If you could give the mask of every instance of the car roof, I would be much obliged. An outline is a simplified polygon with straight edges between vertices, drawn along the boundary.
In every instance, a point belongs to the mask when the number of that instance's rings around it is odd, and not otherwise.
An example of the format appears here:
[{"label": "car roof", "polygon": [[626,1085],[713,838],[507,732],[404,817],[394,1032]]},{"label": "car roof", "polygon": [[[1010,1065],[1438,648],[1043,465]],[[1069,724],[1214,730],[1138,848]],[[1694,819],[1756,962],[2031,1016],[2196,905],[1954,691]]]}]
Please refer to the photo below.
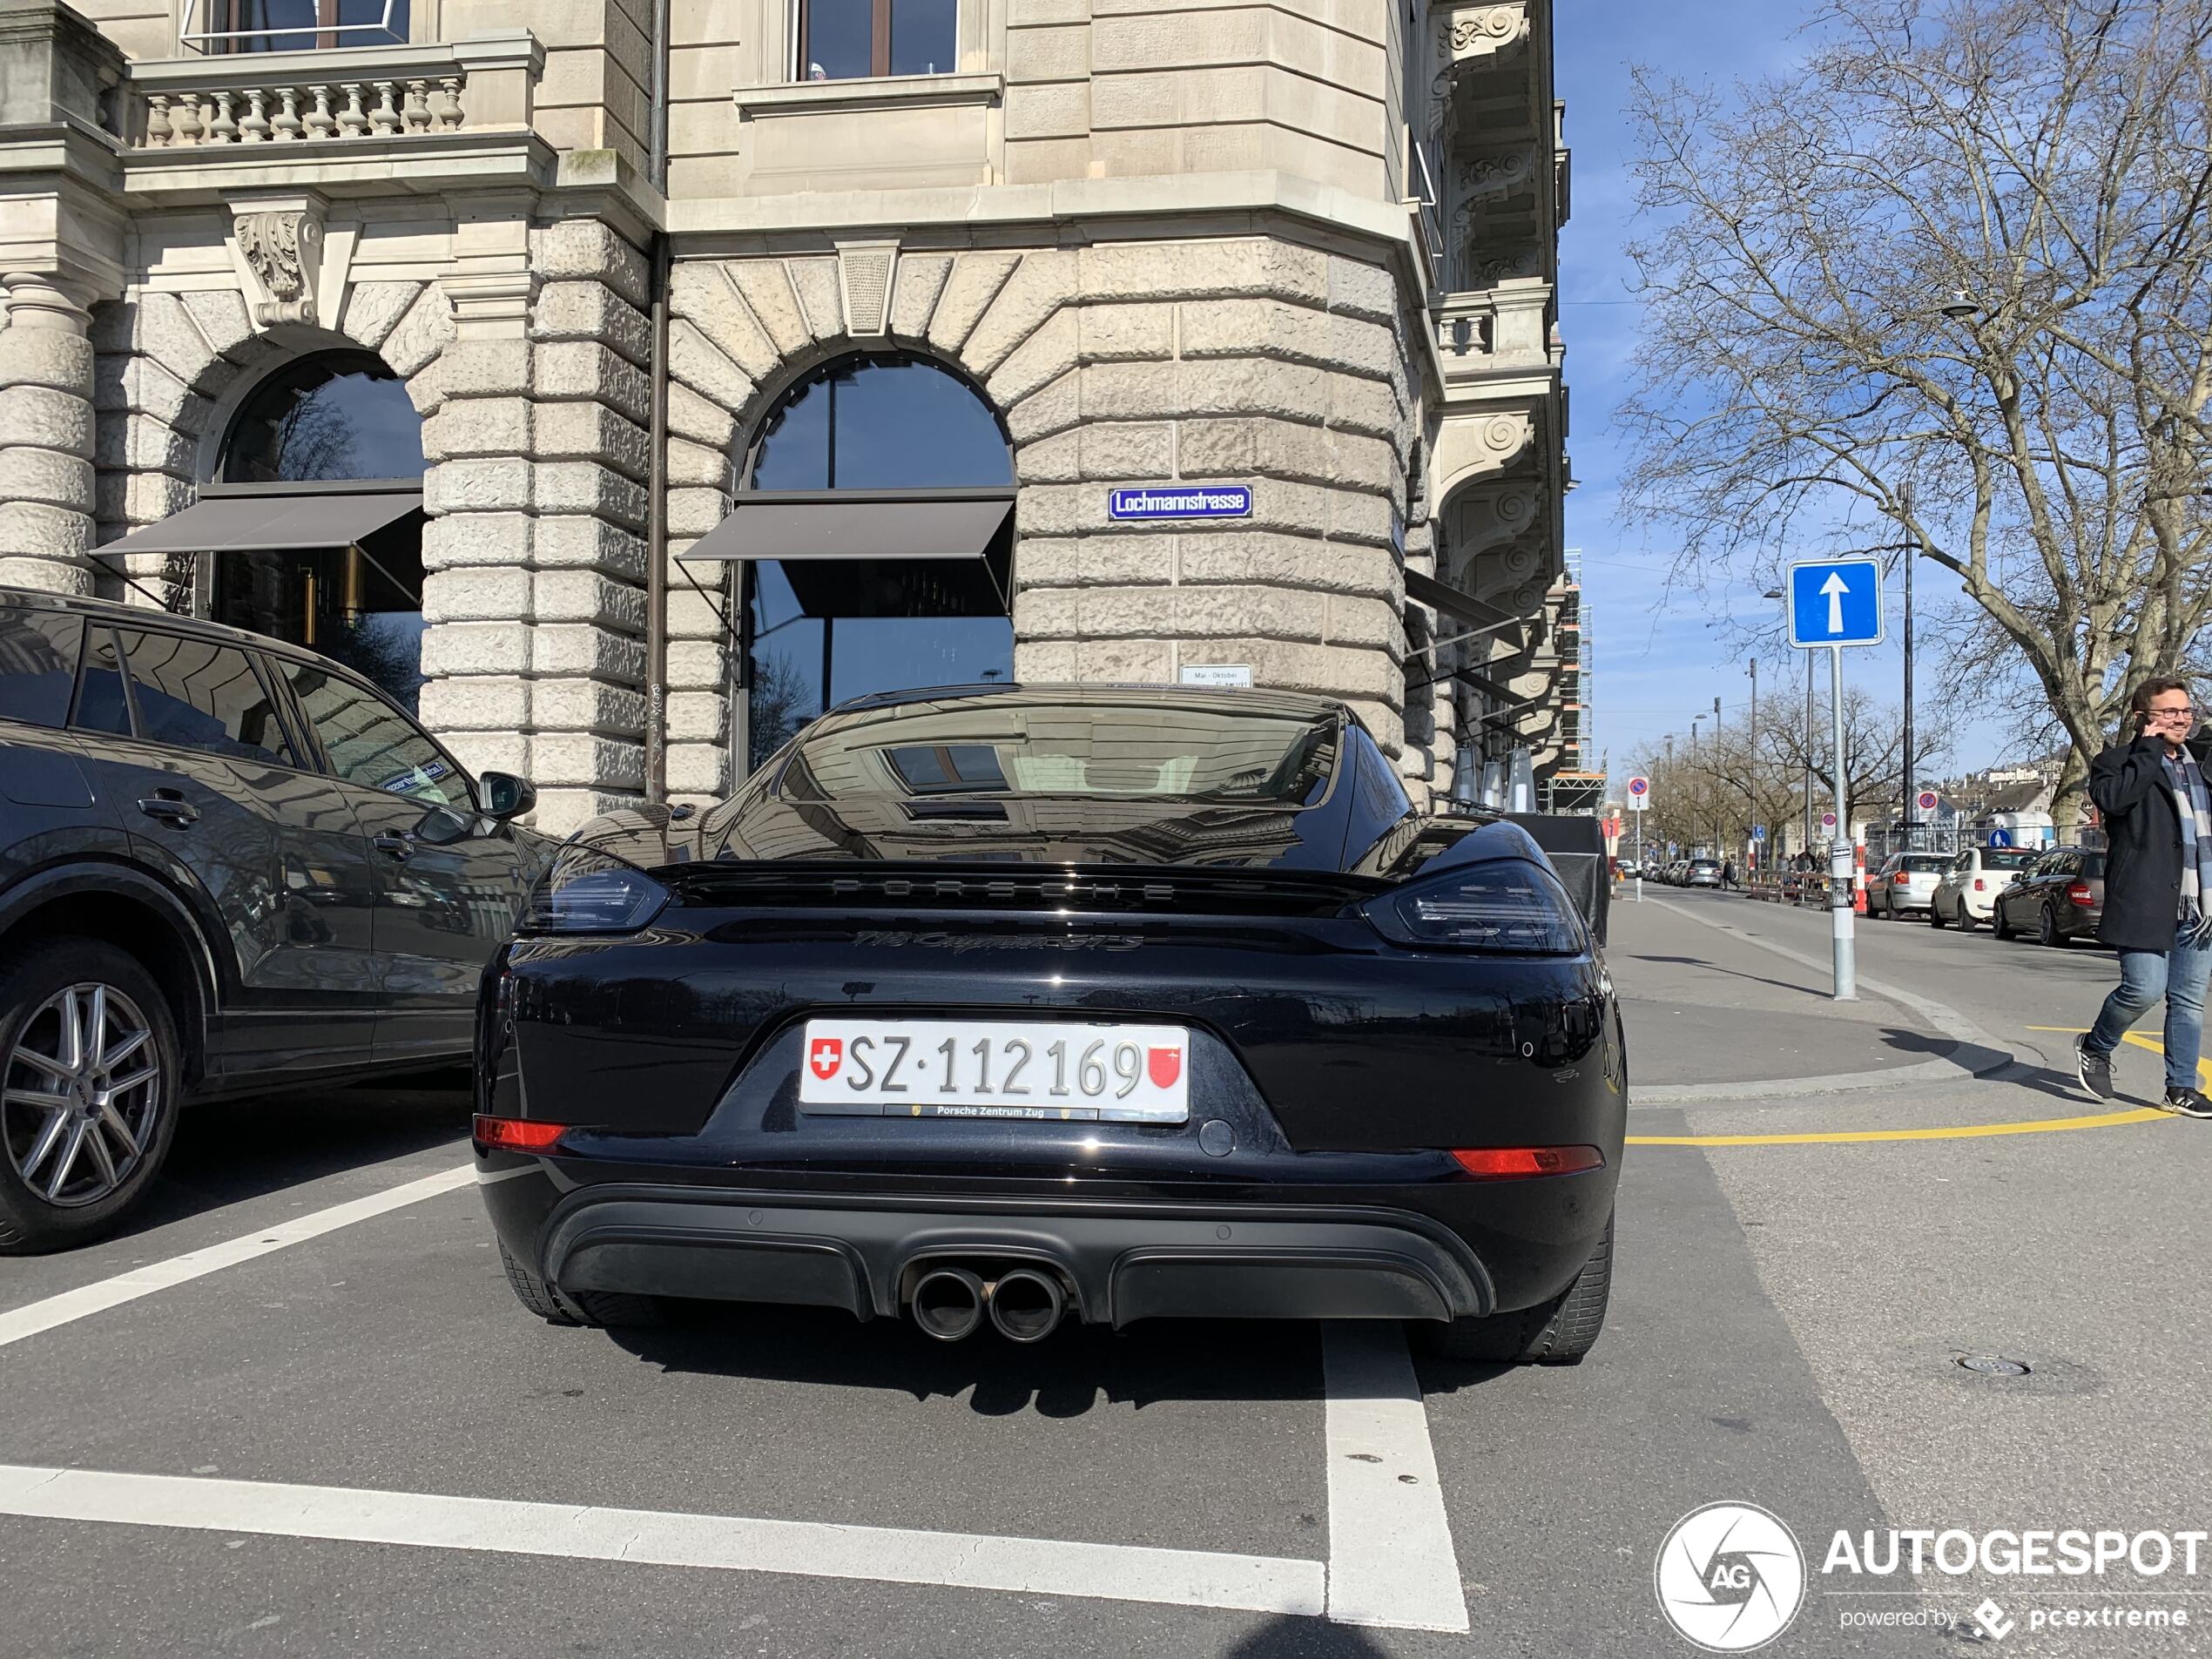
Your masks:
[{"label": "car roof", "polygon": [[880,691],[848,699],[828,709],[821,719],[923,704],[936,707],[1025,694],[1065,703],[1124,707],[1150,705],[1166,707],[1211,705],[1231,706],[1243,711],[1309,718],[1351,711],[1340,700],[1313,694],[1265,688],[1217,687],[1141,683],[994,682]]},{"label": "car roof", "polygon": [[89,597],[0,585],[0,603],[25,608],[71,612],[113,623],[142,627],[152,622],[199,637],[223,640],[246,648],[306,661],[346,674],[344,668],[310,649],[207,619]]}]

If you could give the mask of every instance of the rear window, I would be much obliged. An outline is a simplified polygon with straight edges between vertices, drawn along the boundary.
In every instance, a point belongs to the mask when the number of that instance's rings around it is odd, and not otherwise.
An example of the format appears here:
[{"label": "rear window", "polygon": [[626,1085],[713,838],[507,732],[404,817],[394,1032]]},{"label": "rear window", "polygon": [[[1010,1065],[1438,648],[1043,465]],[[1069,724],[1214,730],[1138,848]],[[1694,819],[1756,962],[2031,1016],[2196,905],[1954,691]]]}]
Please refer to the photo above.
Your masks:
[{"label": "rear window", "polygon": [[2105,873],[2105,853],[2101,852],[2084,852],[2080,858],[2080,874],[2087,879],[2101,879]]},{"label": "rear window", "polygon": [[0,604],[0,718],[55,729],[65,725],[74,682],[82,624],[78,617],[66,613]]},{"label": "rear window", "polygon": [[779,794],[793,800],[849,796],[1136,799],[1296,806],[1314,804],[1325,794],[1337,763],[1339,733],[1334,715],[1300,716],[1213,705],[1061,703],[1010,694],[953,705],[912,704],[838,722],[803,742],[779,783]]},{"label": "rear window", "polygon": [[1910,873],[1918,873],[1940,872],[1947,867],[1949,860],[1942,855],[1932,854],[1914,854],[1903,856],[1899,867]]},{"label": "rear window", "polygon": [[2038,856],[2033,849],[1993,849],[1982,853],[1982,865],[1985,869],[2010,871],[2027,869]]},{"label": "rear window", "polygon": [[276,708],[244,651],[219,642],[170,633],[119,630],[136,693],[141,737],[153,741],[256,763],[292,764]]},{"label": "rear window", "polygon": [[1707,859],[1700,859],[1690,861],[1689,867],[1694,870],[1699,869],[1716,870],[1721,867],[1717,860]]}]

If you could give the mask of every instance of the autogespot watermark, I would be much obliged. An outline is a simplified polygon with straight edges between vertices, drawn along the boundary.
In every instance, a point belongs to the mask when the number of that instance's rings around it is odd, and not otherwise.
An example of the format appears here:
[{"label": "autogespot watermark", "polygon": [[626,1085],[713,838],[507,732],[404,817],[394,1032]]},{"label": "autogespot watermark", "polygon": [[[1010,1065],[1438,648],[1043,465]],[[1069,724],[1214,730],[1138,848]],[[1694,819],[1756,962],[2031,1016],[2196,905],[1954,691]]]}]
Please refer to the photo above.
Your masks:
[{"label": "autogespot watermark", "polygon": [[[1815,1577],[1789,1525],[1757,1505],[1726,1502],[1706,1505],[1683,1517],[1665,1536],[1655,1565],[1655,1587],[1662,1613],[1681,1636],[1709,1652],[1740,1653],[1763,1647],[1789,1629],[1810,1593],[1838,1599],[1838,1627],[1857,1631],[1942,1629],[1986,1642],[2001,1642],[2018,1630],[2183,1630],[2212,1615],[2212,1607],[2199,1607],[2197,1619],[2182,1596],[2209,1594],[2195,1581],[2212,1563],[2206,1530],[1890,1528],[1835,1531]],[[2020,1581],[2013,1608],[1986,1594],[1970,1608],[1928,1604],[1955,1581],[1973,1577],[1981,1591],[1990,1579]],[[1915,1605],[1883,1607],[1859,1601],[1885,1595],[1912,1599]],[[1912,1581],[1909,1588],[1891,1589],[1869,1581]],[[2094,1606],[2068,1605],[2092,1595],[2107,1599]]]}]

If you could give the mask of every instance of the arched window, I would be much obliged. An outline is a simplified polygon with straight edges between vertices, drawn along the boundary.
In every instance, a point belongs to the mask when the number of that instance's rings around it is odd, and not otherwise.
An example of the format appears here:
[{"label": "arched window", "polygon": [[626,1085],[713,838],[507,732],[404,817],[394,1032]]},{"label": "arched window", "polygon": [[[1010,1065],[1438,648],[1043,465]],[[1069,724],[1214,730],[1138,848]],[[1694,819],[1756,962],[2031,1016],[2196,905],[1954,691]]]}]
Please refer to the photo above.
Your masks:
[{"label": "arched window", "polygon": [[744,560],[747,714],[739,771],[759,765],[806,721],[838,702],[873,692],[1008,679],[1012,671],[1011,590],[1013,462],[1008,440],[992,407],[964,380],[935,362],[901,353],[842,357],[815,370],[788,388],[759,424],[747,456],[727,556]]},{"label": "arched window", "polygon": [[422,682],[421,421],[399,376],[374,354],[340,349],[295,358],[258,382],[239,404],[224,435],[214,479],[179,523],[212,509],[217,516],[203,550],[212,556],[209,611],[220,621],[310,647],[361,672],[412,712]]},{"label": "arched window", "polygon": [[420,479],[424,469],[420,419],[401,381],[374,354],[333,352],[296,360],[262,381],[234,416],[223,449],[222,476],[226,482],[261,483],[379,479]]}]

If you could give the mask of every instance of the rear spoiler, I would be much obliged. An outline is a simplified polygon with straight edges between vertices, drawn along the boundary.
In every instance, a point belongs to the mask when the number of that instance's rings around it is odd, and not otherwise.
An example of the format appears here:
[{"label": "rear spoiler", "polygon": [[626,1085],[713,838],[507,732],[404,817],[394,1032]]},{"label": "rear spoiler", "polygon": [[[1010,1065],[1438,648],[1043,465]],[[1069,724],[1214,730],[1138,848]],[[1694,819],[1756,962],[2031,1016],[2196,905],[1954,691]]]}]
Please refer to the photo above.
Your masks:
[{"label": "rear spoiler", "polygon": [[1611,880],[1602,821],[1591,816],[1522,813],[1507,813],[1505,818],[1523,828],[1546,853],[1601,947],[1606,943]]}]

